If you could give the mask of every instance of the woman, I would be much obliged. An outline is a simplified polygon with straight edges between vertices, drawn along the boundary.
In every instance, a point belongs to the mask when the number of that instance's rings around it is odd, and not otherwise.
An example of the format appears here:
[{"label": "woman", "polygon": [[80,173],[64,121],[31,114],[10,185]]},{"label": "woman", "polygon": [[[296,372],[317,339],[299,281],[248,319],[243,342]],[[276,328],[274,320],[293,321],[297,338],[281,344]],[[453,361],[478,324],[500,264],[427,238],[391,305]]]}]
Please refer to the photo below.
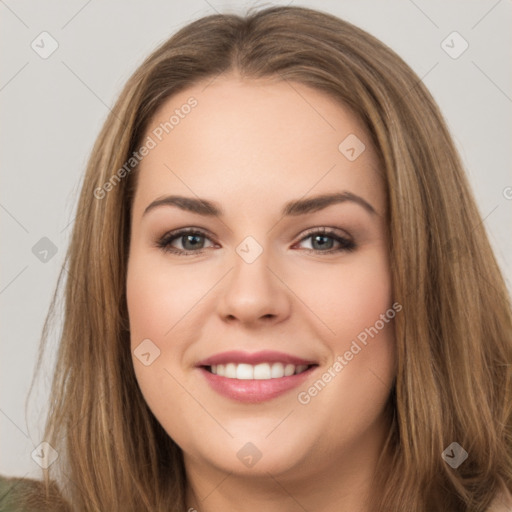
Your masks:
[{"label": "woman", "polygon": [[44,470],[48,503],[51,479],[57,481],[71,510],[255,510],[460,511],[509,510],[512,506],[512,437],[511,400],[512,323],[509,297],[452,142],[438,108],[420,80],[399,57],[369,34],[328,14],[304,8],[274,7],[242,17],[216,14],[191,23],[158,48],[131,77],[98,138],[87,169],[66,264],[65,317],[46,433],[48,469]]}]

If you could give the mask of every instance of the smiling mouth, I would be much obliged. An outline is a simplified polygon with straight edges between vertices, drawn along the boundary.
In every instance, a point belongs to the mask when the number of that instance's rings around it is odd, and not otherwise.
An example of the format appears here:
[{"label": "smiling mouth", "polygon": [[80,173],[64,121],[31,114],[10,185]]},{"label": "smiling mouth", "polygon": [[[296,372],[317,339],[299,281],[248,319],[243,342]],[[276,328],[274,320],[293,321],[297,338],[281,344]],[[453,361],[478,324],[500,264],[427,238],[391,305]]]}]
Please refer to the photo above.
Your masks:
[{"label": "smiling mouth", "polygon": [[243,363],[234,363],[220,364],[208,366],[202,366],[209,372],[220,377],[237,380],[265,380],[278,379],[303,373],[313,367],[318,365],[314,364],[306,365],[296,365],[288,363],[275,362],[271,363],[261,363],[254,365]]}]

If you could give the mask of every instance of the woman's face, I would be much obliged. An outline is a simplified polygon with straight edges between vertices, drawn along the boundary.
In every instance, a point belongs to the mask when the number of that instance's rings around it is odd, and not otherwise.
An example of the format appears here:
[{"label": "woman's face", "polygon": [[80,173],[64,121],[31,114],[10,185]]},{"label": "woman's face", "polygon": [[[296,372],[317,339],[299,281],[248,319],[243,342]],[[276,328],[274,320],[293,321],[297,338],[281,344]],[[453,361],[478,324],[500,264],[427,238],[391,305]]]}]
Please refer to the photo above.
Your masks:
[{"label": "woman's face", "polygon": [[326,94],[297,83],[242,80],[232,75],[193,86],[169,99],[153,118],[144,139],[145,148],[133,206],[127,288],[133,362],[138,382],[146,401],[161,425],[183,450],[187,466],[243,474],[304,475],[323,472],[350,462],[352,469],[374,460],[380,450],[387,423],[384,410],[396,371],[392,320],[401,305],[393,305],[387,248],[384,189],[375,151],[361,122]]}]

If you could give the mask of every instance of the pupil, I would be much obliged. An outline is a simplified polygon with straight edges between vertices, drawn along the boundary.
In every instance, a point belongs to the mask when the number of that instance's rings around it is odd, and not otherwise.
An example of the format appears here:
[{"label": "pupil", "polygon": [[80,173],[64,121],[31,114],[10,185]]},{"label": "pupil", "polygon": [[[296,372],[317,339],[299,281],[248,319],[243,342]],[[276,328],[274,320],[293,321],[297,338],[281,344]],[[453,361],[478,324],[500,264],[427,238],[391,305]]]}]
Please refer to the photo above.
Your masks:
[{"label": "pupil", "polygon": [[[320,235],[318,235],[314,237],[313,247],[318,238],[319,239],[328,239],[327,244],[328,246],[330,241],[332,245],[333,240],[326,236]],[[322,243],[322,241],[320,244],[320,248],[324,248],[326,247],[326,243]],[[330,247],[329,247],[327,248],[332,248]]]},{"label": "pupil", "polygon": [[[194,235],[186,235],[185,238],[185,242],[184,246],[185,250],[189,250],[189,248],[187,248],[187,243],[192,239],[196,239],[196,240],[202,236]],[[192,244],[192,247],[191,247],[193,250],[195,246],[196,248],[198,244]]]}]

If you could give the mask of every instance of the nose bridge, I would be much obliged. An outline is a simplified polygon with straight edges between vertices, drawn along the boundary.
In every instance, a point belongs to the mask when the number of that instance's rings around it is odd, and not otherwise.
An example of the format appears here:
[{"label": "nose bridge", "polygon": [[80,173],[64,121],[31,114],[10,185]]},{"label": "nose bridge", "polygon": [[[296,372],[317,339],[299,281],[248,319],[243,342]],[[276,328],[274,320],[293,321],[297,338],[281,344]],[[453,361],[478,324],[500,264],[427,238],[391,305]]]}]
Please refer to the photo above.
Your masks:
[{"label": "nose bridge", "polygon": [[[235,250],[240,259],[247,265],[252,265],[255,261],[260,260],[266,261],[268,259],[269,249],[267,245],[266,249],[254,236],[248,235],[239,243]],[[265,256],[262,254],[265,253]]]},{"label": "nose bridge", "polygon": [[254,236],[250,235],[244,238],[235,248],[234,267],[231,278],[231,285],[239,288],[238,292],[248,295],[246,296],[268,293],[275,283],[271,283],[271,273],[268,267],[271,265],[270,250],[268,246],[264,246],[265,242],[260,243]]},{"label": "nose bridge", "polygon": [[244,238],[235,248],[235,254],[233,260],[233,268],[228,277],[225,285],[220,303],[220,313],[224,316],[235,317],[242,321],[250,321],[269,316],[279,317],[287,313],[289,305],[283,286],[270,269],[272,265],[271,251],[250,234]]}]

